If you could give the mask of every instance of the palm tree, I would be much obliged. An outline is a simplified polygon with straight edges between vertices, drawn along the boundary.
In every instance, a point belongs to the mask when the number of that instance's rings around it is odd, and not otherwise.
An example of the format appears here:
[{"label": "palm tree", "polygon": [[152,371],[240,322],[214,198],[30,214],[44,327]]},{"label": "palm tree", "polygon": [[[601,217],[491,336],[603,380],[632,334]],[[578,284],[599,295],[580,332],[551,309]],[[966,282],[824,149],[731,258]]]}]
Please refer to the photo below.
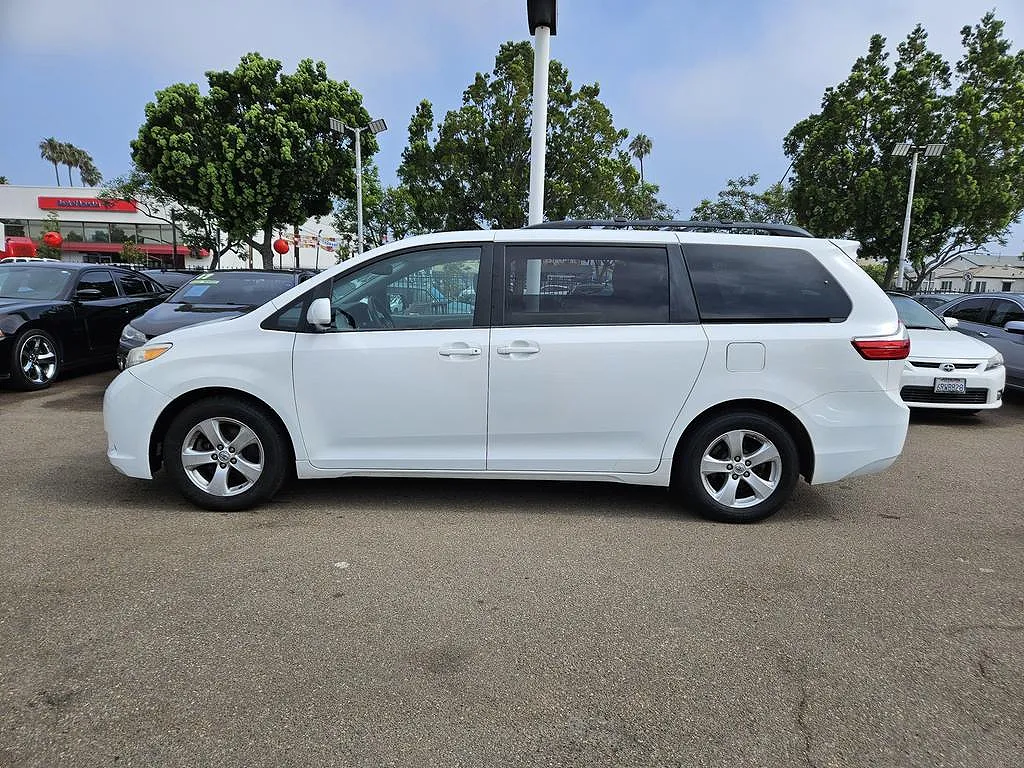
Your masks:
[{"label": "palm tree", "polygon": [[61,155],[63,144],[59,142],[52,136],[41,141],[39,145],[40,153],[41,158],[49,162],[53,163],[57,180],[58,186],[61,185],[58,169],[58,164],[63,160]]},{"label": "palm tree", "polygon": [[74,186],[72,174],[72,169],[79,166],[81,150],[70,143],[61,143],[59,161],[67,167],[69,179],[69,185]]},{"label": "palm tree", "polygon": [[635,136],[628,146],[630,153],[638,159],[640,168],[641,183],[644,184],[643,158],[651,153],[652,149],[652,142],[649,137],[641,133]]},{"label": "palm tree", "polygon": [[80,178],[83,185],[93,187],[98,186],[102,181],[102,175],[95,165],[89,153],[83,152],[84,156],[79,166]]}]

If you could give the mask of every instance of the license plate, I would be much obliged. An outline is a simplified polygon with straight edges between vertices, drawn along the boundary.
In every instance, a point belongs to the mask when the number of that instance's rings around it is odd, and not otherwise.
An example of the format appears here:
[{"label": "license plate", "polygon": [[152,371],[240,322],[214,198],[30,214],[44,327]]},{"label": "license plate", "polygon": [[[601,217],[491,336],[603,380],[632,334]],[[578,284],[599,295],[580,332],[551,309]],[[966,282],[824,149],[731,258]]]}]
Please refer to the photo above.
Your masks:
[{"label": "license plate", "polygon": [[934,393],[947,393],[966,394],[966,379],[944,378],[936,378],[934,382]]}]

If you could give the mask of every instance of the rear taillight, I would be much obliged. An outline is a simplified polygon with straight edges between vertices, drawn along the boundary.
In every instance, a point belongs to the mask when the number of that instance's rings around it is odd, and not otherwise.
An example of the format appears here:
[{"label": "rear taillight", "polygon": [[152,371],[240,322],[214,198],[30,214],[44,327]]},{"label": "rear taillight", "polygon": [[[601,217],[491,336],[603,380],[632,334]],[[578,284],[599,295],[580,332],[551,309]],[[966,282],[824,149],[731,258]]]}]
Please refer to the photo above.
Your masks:
[{"label": "rear taillight", "polygon": [[852,343],[862,357],[868,360],[903,360],[909,356],[910,348],[910,341],[905,332],[901,330],[901,337],[865,338],[853,339]]}]

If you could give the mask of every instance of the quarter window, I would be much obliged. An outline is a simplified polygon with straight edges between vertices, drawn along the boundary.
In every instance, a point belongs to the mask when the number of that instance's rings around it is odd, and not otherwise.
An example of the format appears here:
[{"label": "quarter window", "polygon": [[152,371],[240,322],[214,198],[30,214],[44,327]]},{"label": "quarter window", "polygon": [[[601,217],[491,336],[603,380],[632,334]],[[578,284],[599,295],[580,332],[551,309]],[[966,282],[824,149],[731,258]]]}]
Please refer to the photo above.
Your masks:
[{"label": "quarter window", "polygon": [[692,244],[684,246],[684,256],[692,281],[702,322],[811,322],[844,321],[852,310],[851,301],[837,281],[813,255],[800,249],[734,245]]},{"label": "quarter window", "polygon": [[508,246],[505,250],[505,274],[503,284],[504,325],[514,326],[659,324],[670,322],[669,305],[670,301],[668,255],[664,248],[615,246],[609,245],[583,246],[539,245],[535,246]]},{"label": "quarter window", "polygon": [[151,284],[143,277],[131,275],[118,275],[118,279],[120,283],[122,290],[126,296],[130,296],[143,295],[152,292]]}]

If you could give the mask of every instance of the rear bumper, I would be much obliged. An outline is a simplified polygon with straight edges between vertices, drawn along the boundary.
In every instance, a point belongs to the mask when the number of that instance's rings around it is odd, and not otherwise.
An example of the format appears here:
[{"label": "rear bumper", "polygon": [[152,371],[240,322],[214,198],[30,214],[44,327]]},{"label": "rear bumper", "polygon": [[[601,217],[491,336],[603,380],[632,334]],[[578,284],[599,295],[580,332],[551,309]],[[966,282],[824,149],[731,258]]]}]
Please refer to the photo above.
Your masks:
[{"label": "rear bumper", "polygon": [[815,463],[812,484],[834,482],[844,478],[881,472],[893,464],[902,452],[909,424],[909,410],[895,391],[881,391],[874,392],[847,392],[835,393],[816,398],[794,412],[808,431],[813,446]]},{"label": "rear bumper", "polygon": [[105,392],[103,409],[104,427],[107,438],[107,457],[111,464],[125,476],[147,479],[152,478],[149,456],[150,440],[154,427],[159,416],[170,402],[169,398],[142,382],[129,371],[124,371],[115,378]]}]

